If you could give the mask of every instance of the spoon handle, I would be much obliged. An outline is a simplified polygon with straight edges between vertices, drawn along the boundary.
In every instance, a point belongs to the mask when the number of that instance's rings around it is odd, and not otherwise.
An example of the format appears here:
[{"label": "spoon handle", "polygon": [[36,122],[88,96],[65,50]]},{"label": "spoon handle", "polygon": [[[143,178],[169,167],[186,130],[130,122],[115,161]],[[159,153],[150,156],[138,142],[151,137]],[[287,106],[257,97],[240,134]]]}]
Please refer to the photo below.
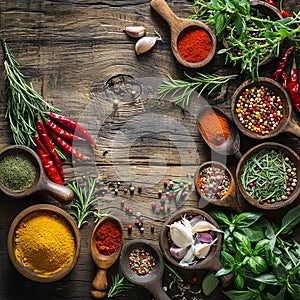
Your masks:
[{"label": "spoon handle", "polygon": [[284,132],[288,132],[288,133],[292,134],[297,137],[300,138],[300,127],[293,118],[289,118],[291,119],[289,120],[287,125],[284,130]]},{"label": "spoon handle", "polygon": [[171,28],[179,21],[179,19],[164,0],[153,0],[150,2],[150,6],[168,23]]},{"label": "spoon handle", "polygon": [[103,269],[99,268],[95,278],[94,279],[92,283],[93,288],[99,291],[102,291],[106,289],[108,284],[107,282],[106,269]]},{"label": "spoon handle", "polygon": [[63,204],[68,204],[72,201],[74,197],[74,193],[73,192],[69,187],[57,184],[49,180],[46,180],[42,182],[41,187],[40,189],[43,190],[52,197],[58,201]]},{"label": "spoon handle", "polygon": [[155,299],[156,300],[171,300],[171,298],[164,292],[162,288],[157,286],[157,287],[154,288],[150,290],[150,291],[154,297]]}]

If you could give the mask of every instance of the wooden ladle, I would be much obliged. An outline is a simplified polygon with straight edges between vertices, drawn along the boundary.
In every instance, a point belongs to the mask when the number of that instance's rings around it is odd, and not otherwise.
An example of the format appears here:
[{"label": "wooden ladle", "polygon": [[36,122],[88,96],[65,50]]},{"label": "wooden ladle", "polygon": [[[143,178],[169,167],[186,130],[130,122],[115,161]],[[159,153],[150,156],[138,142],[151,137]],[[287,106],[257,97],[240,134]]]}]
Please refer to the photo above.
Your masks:
[{"label": "wooden ladle", "polygon": [[[177,17],[164,0],[151,0],[150,5],[169,25],[171,32],[171,45],[172,51],[175,57],[179,63],[186,67],[193,68],[198,68],[202,67],[210,62],[214,56],[216,51],[216,46],[217,42],[215,34],[212,31],[207,25],[202,22],[198,20],[184,19]],[[198,28],[204,29],[208,33],[211,38],[211,47],[209,55],[201,61],[197,62],[189,62],[183,59],[178,50],[177,44],[179,36],[186,30],[193,29]]]},{"label": "wooden ladle", "polygon": [[27,197],[35,193],[40,192],[45,192],[58,201],[64,204],[68,204],[72,201],[74,197],[74,193],[69,187],[57,184],[49,180],[44,172],[42,164],[39,157],[33,150],[26,146],[20,145],[14,145],[5,148],[0,154],[0,161],[5,157],[10,155],[21,154],[27,157],[34,165],[36,169],[35,179],[32,185],[28,188],[24,190],[13,190],[6,188],[0,181],[0,190],[7,195],[14,198],[22,198]]},{"label": "wooden ladle", "polygon": [[[156,300],[171,300],[167,294],[163,291],[162,286],[162,280],[164,269],[164,263],[162,255],[160,251],[153,245],[149,242],[145,240],[139,239],[141,240],[133,240],[126,244],[123,249],[121,254],[120,261],[120,265],[123,273],[127,280],[137,285],[143,286],[145,288],[150,291]],[[139,275],[134,273],[130,266],[129,261],[129,256],[132,251],[138,249],[146,250],[155,260],[155,265],[149,274],[143,275]]]},{"label": "wooden ladle", "polygon": [[[91,240],[91,254],[94,261],[98,268],[98,271],[92,283],[93,289],[91,293],[95,298],[102,298],[106,295],[107,283],[106,271],[115,263],[119,256],[121,250],[124,237],[122,224],[118,218],[111,216],[105,216],[97,222],[92,233]],[[99,252],[96,246],[95,238],[95,234],[98,228],[108,221],[113,223],[115,223],[121,234],[121,241],[120,246],[117,251],[109,255],[104,255]]]}]

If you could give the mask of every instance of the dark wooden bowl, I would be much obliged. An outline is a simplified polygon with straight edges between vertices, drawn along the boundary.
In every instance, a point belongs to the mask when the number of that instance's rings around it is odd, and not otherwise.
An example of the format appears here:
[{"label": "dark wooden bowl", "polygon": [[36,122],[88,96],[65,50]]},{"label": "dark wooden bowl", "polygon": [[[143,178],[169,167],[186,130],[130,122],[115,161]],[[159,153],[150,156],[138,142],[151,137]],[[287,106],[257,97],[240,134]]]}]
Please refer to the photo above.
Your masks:
[{"label": "dark wooden bowl", "polygon": [[[279,83],[274,80],[267,77],[261,77],[254,81],[249,80],[240,85],[235,92],[232,97],[231,110],[232,116],[235,123],[239,130],[244,134],[250,137],[255,139],[262,140],[273,137],[281,133],[286,132],[290,133],[300,138],[300,127],[292,117],[292,105],[289,96],[286,91]],[[244,127],[241,123],[237,115],[236,110],[236,105],[239,97],[246,88],[251,88],[259,85],[263,85],[276,93],[281,99],[283,103],[282,106],[283,117],[277,127],[268,133],[263,135],[259,133],[253,132]]]},{"label": "dark wooden bowl", "polygon": [[[70,214],[65,211],[64,210],[53,205],[45,204],[37,204],[39,205],[34,205],[27,208],[18,214],[13,221],[10,227],[8,235],[8,251],[10,259],[17,271],[25,277],[36,282],[47,283],[58,281],[70,273],[75,266],[77,262],[80,250],[80,234],[76,224]],[[31,217],[37,213],[41,213],[45,214],[54,215],[64,221],[68,226],[73,235],[75,243],[75,254],[71,262],[67,265],[61,270],[56,272],[51,275],[46,277],[42,277],[30,269],[21,264],[17,259],[15,255],[15,245],[16,231],[19,226],[21,222]]]},{"label": "dark wooden bowl", "polygon": [[300,173],[300,164],[299,157],[296,152],[284,145],[278,143],[270,142],[267,143],[263,143],[252,148],[245,153],[239,162],[236,169],[236,178],[238,187],[243,197],[252,205],[261,209],[268,210],[274,210],[282,208],[291,204],[298,196],[300,192],[300,180],[297,181],[297,184],[292,194],[288,198],[287,200],[279,201],[274,203],[266,204],[260,204],[258,199],[251,198],[245,190],[242,184],[241,178],[241,174],[243,170],[245,164],[248,158],[253,154],[263,149],[269,149],[280,150],[294,163],[297,170],[298,177]]},{"label": "dark wooden bowl", "polygon": [[[216,272],[223,267],[220,261],[220,253],[222,246],[222,233],[218,232],[215,232],[215,236],[218,240],[214,246],[212,246],[208,254],[205,259],[199,260],[199,262],[193,265],[187,266],[183,266],[179,264],[180,260],[175,259],[170,252],[170,247],[172,243],[170,237],[170,231],[169,226],[176,221],[180,221],[183,216],[195,216],[199,215],[203,216],[206,220],[218,228],[217,222],[208,214],[202,210],[193,208],[183,209],[176,212],[171,215],[162,226],[159,237],[159,244],[162,252],[166,259],[172,264],[181,269],[186,270],[210,270]],[[220,277],[222,284],[224,287],[229,285],[233,277],[232,273],[221,277]]]},{"label": "dark wooden bowl", "polygon": [[[251,7],[255,8],[265,15],[270,17],[270,19],[274,21],[278,20],[283,19],[282,15],[278,9],[272,5],[267,3],[267,2],[259,0],[251,0],[250,3]],[[268,56],[259,63],[259,66],[262,66],[270,62],[276,58],[275,55],[272,54]],[[224,48],[228,48],[228,44],[225,38],[224,37],[222,41]]]},{"label": "dark wooden bowl", "polygon": [[[215,161],[211,161],[201,164],[196,170],[194,176],[194,183],[196,190],[198,193],[200,197],[199,203],[199,207],[202,208],[206,206],[208,204],[210,204],[223,207],[229,207],[236,211],[241,212],[241,209],[237,201],[236,194],[236,186],[234,178],[230,170],[223,164],[219,162]],[[199,174],[200,174],[202,170],[210,166],[214,166],[219,168],[223,170],[226,175],[228,175],[230,182],[229,189],[225,195],[220,199],[214,199],[206,196],[205,194],[201,193],[200,188],[198,182],[199,178]]]}]

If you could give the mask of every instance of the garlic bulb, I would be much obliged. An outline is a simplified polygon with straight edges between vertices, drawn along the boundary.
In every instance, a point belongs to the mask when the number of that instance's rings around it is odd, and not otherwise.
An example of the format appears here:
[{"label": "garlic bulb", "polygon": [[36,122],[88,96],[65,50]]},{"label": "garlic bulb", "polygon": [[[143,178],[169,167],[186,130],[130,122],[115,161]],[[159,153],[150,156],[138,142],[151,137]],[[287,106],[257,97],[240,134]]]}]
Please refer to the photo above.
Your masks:
[{"label": "garlic bulb", "polygon": [[180,221],[174,222],[170,227],[170,235],[173,242],[177,247],[181,248],[185,248],[193,244],[194,240],[193,241],[193,236],[190,224],[188,220],[184,218]]},{"label": "garlic bulb", "polygon": [[127,34],[129,36],[135,38],[139,38],[145,35],[146,31],[146,28],[142,26],[128,26],[123,29],[123,32]]},{"label": "garlic bulb", "polygon": [[210,250],[211,246],[212,245],[218,240],[216,239],[209,243],[200,243],[196,244],[193,248],[193,253],[197,258],[201,259],[206,257]]},{"label": "garlic bulb", "polygon": [[201,221],[197,222],[193,227],[192,230],[194,233],[197,232],[203,232],[213,230],[211,231],[220,232],[224,232],[222,231],[217,228],[212,224],[206,221]]}]

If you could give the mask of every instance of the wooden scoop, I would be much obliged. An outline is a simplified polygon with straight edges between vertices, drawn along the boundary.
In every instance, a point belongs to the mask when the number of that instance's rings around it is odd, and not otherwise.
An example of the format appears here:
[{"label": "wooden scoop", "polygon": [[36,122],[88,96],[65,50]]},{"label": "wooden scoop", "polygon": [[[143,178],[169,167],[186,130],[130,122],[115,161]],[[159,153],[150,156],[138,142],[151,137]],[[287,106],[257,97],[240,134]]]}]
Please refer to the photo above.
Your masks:
[{"label": "wooden scoop", "polygon": [[[169,25],[171,32],[171,45],[172,51],[175,57],[179,63],[186,67],[193,68],[198,68],[202,67],[207,64],[211,61],[215,54],[217,41],[215,35],[209,27],[201,21],[195,20],[186,19],[178,18],[170,8],[167,3],[163,0],[152,0],[149,5],[163,18],[164,18]],[[203,29],[210,35],[211,39],[211,47],[209,55],[203,60],[198,62],[189,62],[183,59],[179,53],[177,46],[178,38],[182,32],[188,29],[192,29],[193,28],[199,28]]]},{"label": "wooden scoop", "polygon": [[[102,298],[106,295],[107,283],[106,271],[115,263],[119,256],[122,246],[124,236],[123,233],[123,228],[121,222],[116,217],[110,216],[106,216],[99,220],[95,226],[92,234],[91,241],[91,254],[93,259],[95,263],[99,269],[92,283],[92,287],[95,289],[91,293],[93,297],[98,298]],[[115,252],[110,255],[106,255],[100,254],[96,247],[95,238],[95,233],[98,227],[102,225],[108,221],[115,223],[120,231],[121,235],[121,241],[119,249]]]},{"label": "wooden scoop", "polygon": [[[164,263],[162,255],[160,251],[153,245],[149,242],[141,239],[142,240],[133,240],[128,243],[123,249],[121,254],[120,263],[121,268],[123,273],[127,280],[137,285],[143,286],[145,288],[150,291],[156,300],[171,300],[167,294],[163,291],[162,286],[162,280],[164,269]],[[155,261],[155,265],[148,275],[141,275],[135,274],[133,270],[130,268],[129,259],[130,253],[136,249],[141,249],[145,250],[150,253],[150,255],[154,257]]]},{"label": "wooden scoop", "polygon": [[7,147],[1,152],[0,157],[0,161],[6,156],[16,154],[20,154],[24,155],[31,160],[35,167],[36,171],[35,179],[32,185],[28,188],[24,190],[17,191],[11,190],[7,188],[0,182],[0,190],[7,195],[14,198],[22,198],[30,196],[32,194],[39,192],[45,192],[58,201],[64,204],[68,204],[72,201],[74,197],[74,193],[69,187],[57,184],[49,180],[44,172],[42,164],[39,157],[33,150],[26,146],[20,145],[16,145]]}]

